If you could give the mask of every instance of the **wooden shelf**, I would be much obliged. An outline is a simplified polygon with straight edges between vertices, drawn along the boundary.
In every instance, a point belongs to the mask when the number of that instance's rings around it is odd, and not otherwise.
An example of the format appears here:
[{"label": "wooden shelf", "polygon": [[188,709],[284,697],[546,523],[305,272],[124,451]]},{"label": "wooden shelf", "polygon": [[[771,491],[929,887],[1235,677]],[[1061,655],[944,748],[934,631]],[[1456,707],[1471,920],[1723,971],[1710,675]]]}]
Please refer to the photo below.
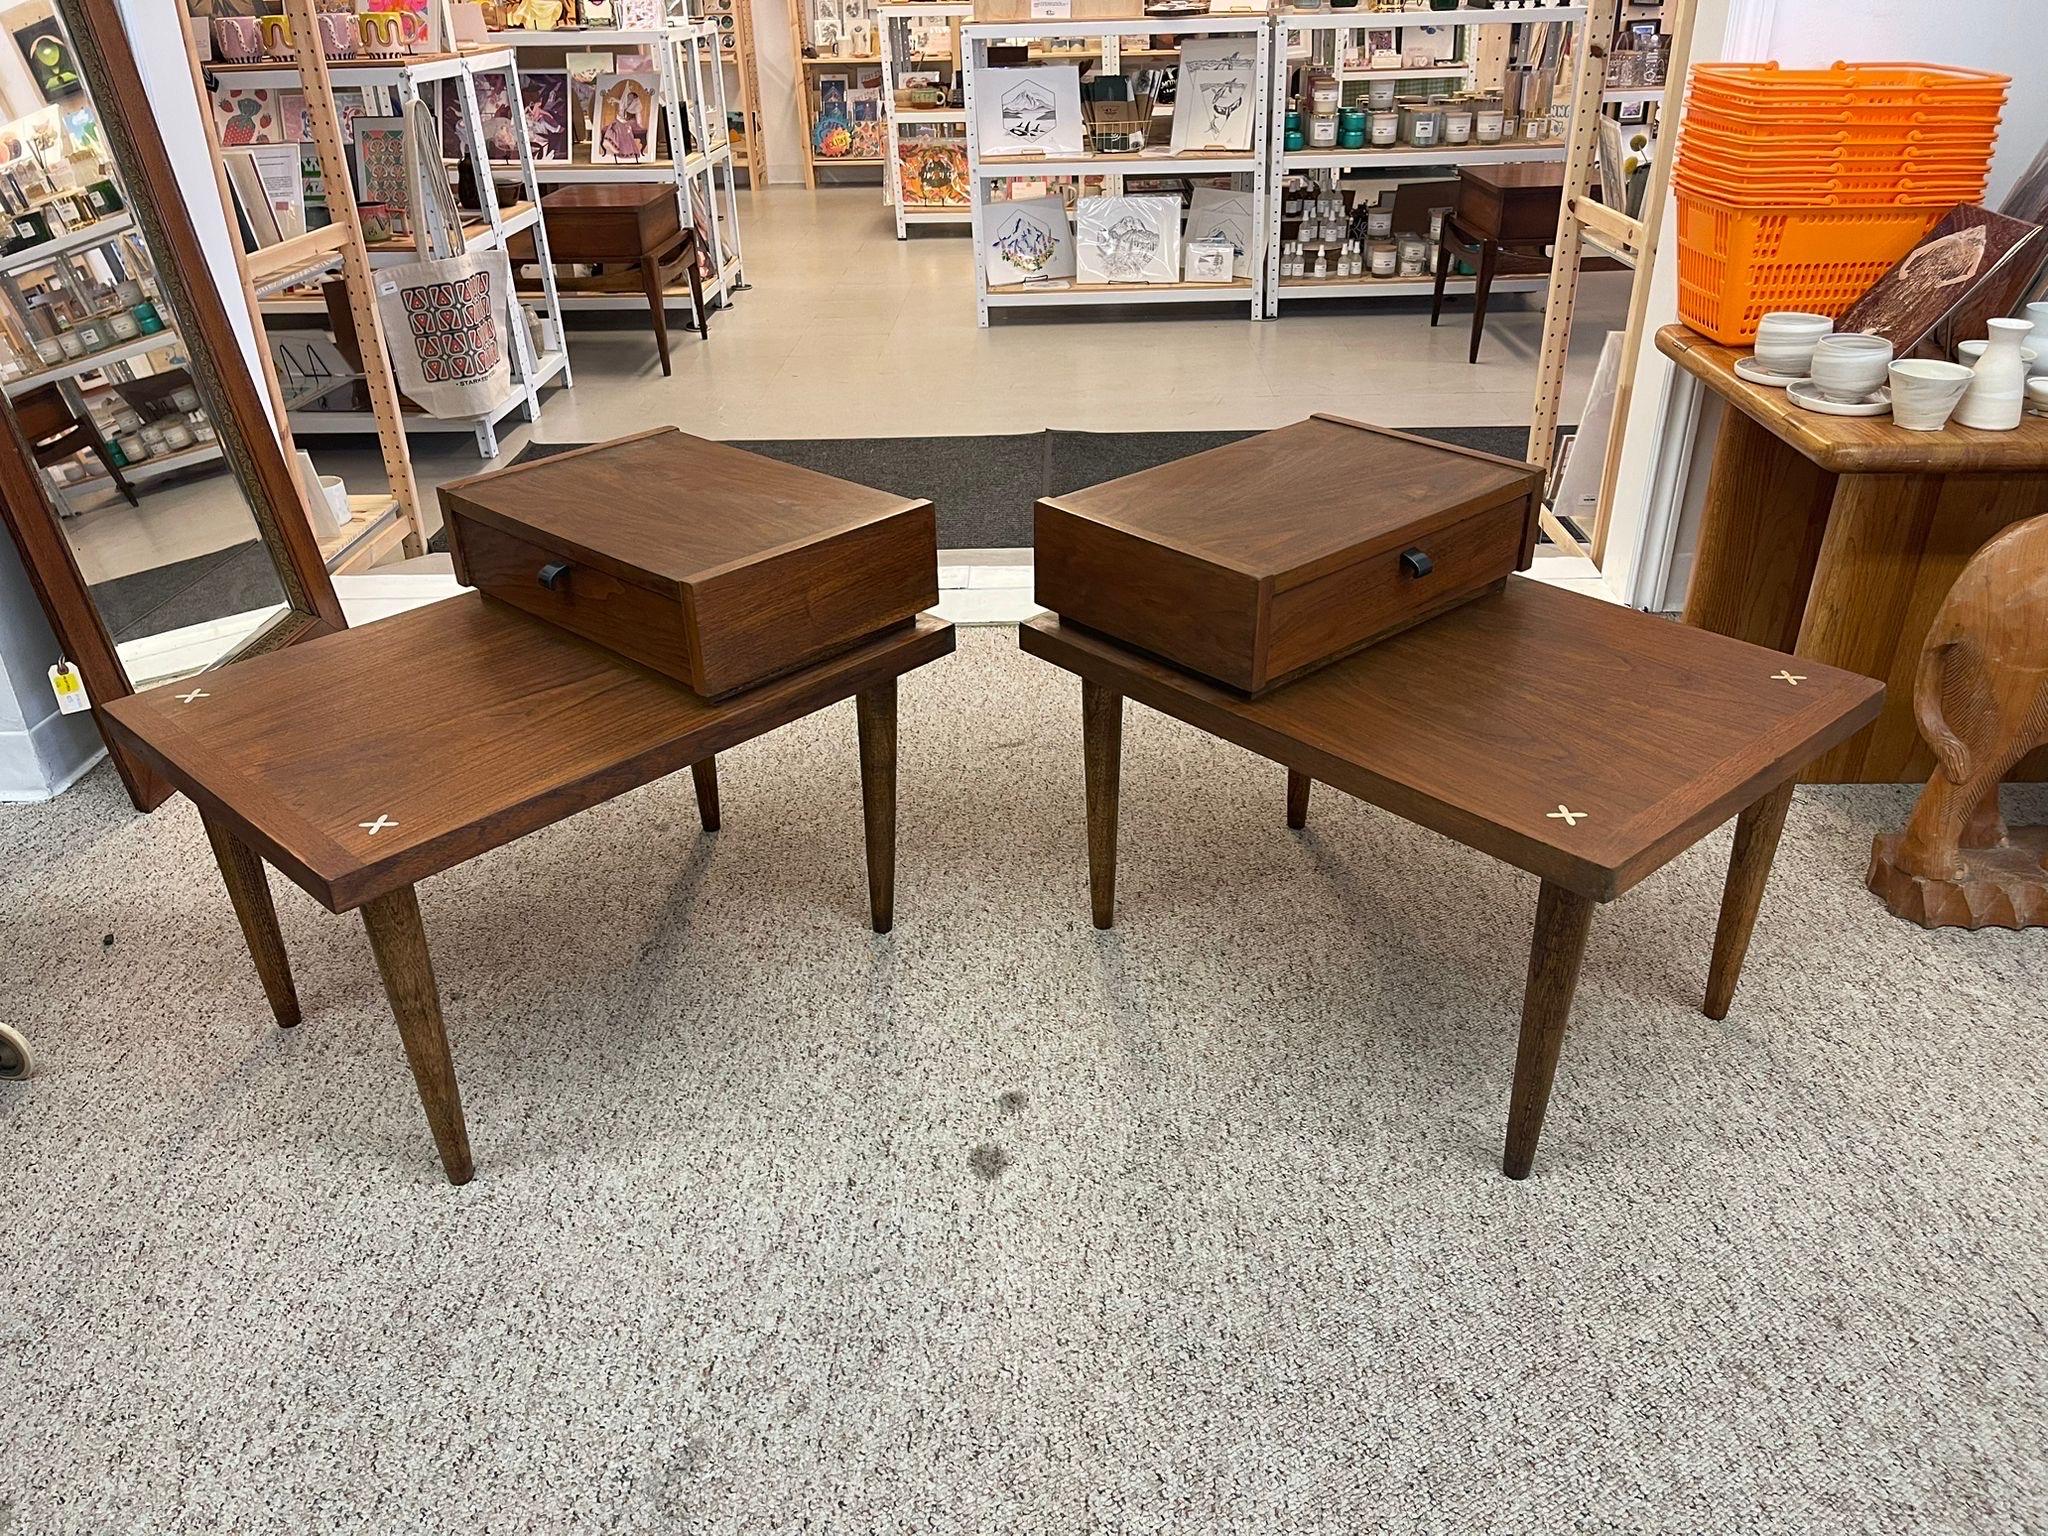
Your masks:
[{"label": "wooden shelf", "polygon": [[322,264],[325,260],[338,256],[347,239],[346,226],[331,224],[245,254],[244,264],[250,280],[259,293],[298,272]]},{"label": "wooden shelf", "polygon": [[403,541],[406,530],[398,514],[397,499],[388,492],[381,495],[350,495],[347,499],[352,513],[349,522],[339,528],[316,528],[315,537],[325,566],[331,572],[371,564],[379,554]]}]

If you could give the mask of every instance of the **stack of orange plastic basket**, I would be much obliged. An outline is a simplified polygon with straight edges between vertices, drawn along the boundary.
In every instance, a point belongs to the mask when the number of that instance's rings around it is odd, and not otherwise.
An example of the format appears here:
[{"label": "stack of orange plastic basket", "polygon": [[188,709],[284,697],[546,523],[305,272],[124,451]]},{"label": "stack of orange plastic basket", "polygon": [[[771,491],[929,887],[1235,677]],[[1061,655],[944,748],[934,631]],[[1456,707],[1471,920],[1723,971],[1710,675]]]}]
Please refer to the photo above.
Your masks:
[{"label": "stack of orange plastic basket", "polygon": [[1762,315],[1782,309],[1840,315],[1956,204],[1978,201],[1984,193],[2009,76],[1911,63],[1837,64],[1828,69],[1790,70],[1773,65],[1704,64],[1694,69],[1674,177],[1678,214],[1680,318],[1691,328],[1729,345],[1753,342]]}]

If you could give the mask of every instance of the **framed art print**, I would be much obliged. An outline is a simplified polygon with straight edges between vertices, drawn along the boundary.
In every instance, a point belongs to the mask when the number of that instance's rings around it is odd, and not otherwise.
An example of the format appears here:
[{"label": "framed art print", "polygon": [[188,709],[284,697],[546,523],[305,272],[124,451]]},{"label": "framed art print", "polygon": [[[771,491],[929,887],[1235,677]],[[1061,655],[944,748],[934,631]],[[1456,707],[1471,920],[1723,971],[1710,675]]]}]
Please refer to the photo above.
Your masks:
[{"label": "framed art print", "polygon": [[993,203],[986,213],[984,259],[988,286],[996,287],[1074,279],[1076,269],[1074,236],[1063,197],[1055,195],[1033,199]]},{"label": "framed art print", "polygon": [[994,68],[983,71],[977,88],[976,113],[983,154],[994,156],[1036,154],[1070,156],[1083,153],[1084,137],[1078,70],[1069,64],[1044,67]]},{"label": "framed art print", "polygon": [[631,164],[654,158],[657,134],[654,82],[645,75],[612,73],[599,78],[596,85],[595,111],[592,119],[591,160],[597,164]]},{"label": "framed art print", "polygon": [[1189,39],[1181,44],[1178,92],[1174,104],[1170,147],[1177,153],[1188,150],[1248,151],[1252,145],[1253,119],[1257,104],[1256,51],[1252,42],[1242,35],[1233,34],[1210,38]]}]

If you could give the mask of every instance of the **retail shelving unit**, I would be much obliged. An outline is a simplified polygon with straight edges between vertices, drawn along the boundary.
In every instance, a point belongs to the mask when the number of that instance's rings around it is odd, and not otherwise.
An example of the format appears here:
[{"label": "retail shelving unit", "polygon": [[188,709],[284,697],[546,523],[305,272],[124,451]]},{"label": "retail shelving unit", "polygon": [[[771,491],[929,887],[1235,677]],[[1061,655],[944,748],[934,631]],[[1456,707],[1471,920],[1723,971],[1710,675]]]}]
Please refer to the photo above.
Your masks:
[{"label": "retail shelving unit", "polygon": [[[1465,165],[1564,160],[1567,149],[1564,140],[1518,140],[1494,145],[1286,150],[1282,131],[1288,104],[1291,34],[1305,34],[1311,59],[1323,37],[1331,38],[1329,65],[1338,78],[1340,98],[1345,84],[1362,81],[1471,79],[1479,65],[1478,51],[1468,44],[1456,59],[1389,69],[1346,69],[1344,34],[1414,26],[1476,30],[1549,22],[1580,23],[1571,75],[1576,80],[1585,56],[1586,4],[1523,9],[1370,11],[1361,9],[1276,12],[1271,23],[1274,29],[1268,110],[1270,154],[1264,274],[1265,313],[1277,317],[1282,300],[1369,297],[1428,297],[1434,292],[1434,277],[1281,277],[1282,200],[1288,175],[1317,172],[1368,174],[1417,174]],[[1542,279],[1501,279],[1492,284],[1494,293],[1543,291]],[[1470,293],[1473,280],[1451,278],[1445,291]]]},{"label": "retail shelving unit", "polygon": [[[413,103],[426,98],[422,89],[452,82],[465,125],[464,137],[478,188],[496,187],[495,177],[517,175],[521,197],[505,205],[493,194],[482,211],[465,216],[460,238],[467,253],[504,248],[514,235],[531,231],[541,258],[543,312],[553,344],[545,353],[534,350],[518,301],[512,305],[507,325],[515,390],[502,405],[486,415],[441,418],[415,412],[404,416],[405,432],[473,432],[481,457],[498,456],[497,426],[515,413],[538,420],[541,389],[556,380],[572,383],[552,266],[546,262],[546,234],[539,215],[540,187],[525,135],[519,135],[520,162],[490,165],[474,83],[479,74],[503,74],[514,121],[524,122],[515,55],[510,49],[496,47],[480,52],[411,57],[398,60],[302,60],[297,64],[209,64],[207,74],[253,88],[284,89],[304,85],[311,114],[316,66],[327,88],[391,92],[400,116],[410,117]],[[325,301],[317,296],[287,296],[283,289],[301,287],[346,260],[346,247],[337,230],[352,218],[251,254],[250,273],[263,313],[273,316],[325,314]],[[286,401],[295,436],[381,433],[384,428],[378,409],[364,410],[335,399],[352,381],[338,380],[325,389]],[[421,259],[415,235],[363,247],[370,267],[402,264]],[[348,147],[340,142],[339,115],[327,126],[335,137],[332,165],[321,145],[324,176],[347,186]],[[315,118],[315,143],[320,144],[322,124]],[[358,313],[358,340],[364,330]]]},{"label": "retail shelving unit", "polygon": [[[652,55],[669,155],[627,164],[533,162],[522,144],[522,162],[493,164],[491,174],[501,179],[516,177],[539,184],[673,180],[682,227],[699,229],[712,256],[711,273],[703,282],[707,302],[728,303],[745,285],[738,210],[734,147],[727,124],[727,99],[716,24],[708,20],[678,20],[661,29],[502,31],[489,34],[489,46],[521,52],[634,48]],[[555,298],[552,269],[545,276],[551,307],[643,310],[647,301],[638,293],[571,293]],[[692,310],[688,285],[678,284],[666,290],[666,304]],[[695,150],[678,157],[675,150],[688,141]],[[681,128],[686,119],[693,125],[687,139]]]},{"label": "retail shelving unit", "polygon": [[916,3],[880,5],[876,12],[881,37],[882,103],[889,153],[884,165],[884,197],[893,210],[897,239],[906,239],[911,224],[972,225],[971,208],[906,206],[901,181],[901,144],[924,130],[958,128],[964,154],[967,114],[964,108],[911,109],[898,107],[895,93],[903,87],[895,69],[897,37],[901,36],[908,47],[911,26],[918,21],[947,21],[948,46],[943,55],[926,52],[913,55],[913,63],[943,68],[959,80],[961,69],[960,23],[973,15],[972,3]]},{"label": "retail shelving unit", "polygon": [[[1263,13],[1127,20],[1064,20],[970,24],[961,29],[978,321],[987,327],[991,308],[1205,302],[1244,305],[1254,319],[1264,314],[1264,268],[1254,262],[1254,276],[1216,284],[1197,283],[1092,285],[1064,282],[989,287],[983,237],[994,183],[1017,178],[1102,177],[1115,190],[1126,180],[1224,174],[1249,178],[1253,201],[1252,250],[1264,250],[1271,211],[1269,117],[1255,111],[1250,151],[1125,154],[1086,152],[1078,156],[982,156],[975,114],[977,76],[988,67],[988,47],[993,43],[1076,37],[1100,38],[1099,47],[1043,52],[1032,63],[1097,59],[1104,73],[1117,73],[1125,62],[1165,64],[1177,57],[1177,49],[1153,49],[1144,41],[1161,32],[1181,36],[1245,35],[1254,41],[1257,79],[1270,75],[1273,32],[1268,16]],[[1126,49],[1126,38],[1142,40]]]},{"label": "retail shelving unit", "polygon": [[[703,22],[717,41],[716,53],[721,86],[726,68],[733,70],[734,89],[725,93],[728,101],[737,98],[742,128],[738,137],[730,146],[732,167],[748,174],[750,192],[764,180],[766,167],[757,55],[755,46],[752,5],[748,0],[732,0],[724,9],[703,0],[668,0],[667,10],[674,26]],[[731,18],[730,29],[720,25],[721,16]]]}]

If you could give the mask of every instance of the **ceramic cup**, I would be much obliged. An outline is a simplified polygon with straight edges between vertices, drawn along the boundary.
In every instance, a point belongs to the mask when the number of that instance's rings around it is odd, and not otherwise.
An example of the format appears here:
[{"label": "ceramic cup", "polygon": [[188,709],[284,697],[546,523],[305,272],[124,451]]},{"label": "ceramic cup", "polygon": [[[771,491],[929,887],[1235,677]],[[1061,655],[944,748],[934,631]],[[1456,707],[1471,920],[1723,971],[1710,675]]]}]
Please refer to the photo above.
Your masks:
[{"label": "ceramic cup", "polygon": [[1893,362],[1889,369],[1893,422],[1901,428],[1919,431],[1937,431],[1943,429],[1974,374],[1971,369],[1961,364],[1921,359],[1906,359]]},{"label": "ceramic cup", "polygon": [[2028,379],[2026,388],[2027,414],[2039,416],[2048,416],[2048,376]]},{"label": "ceramic cup", "polygon": [[374,57],[396,57],[404,52],[404,33],[399,12],[364,12],[357,17],[364,52]]},{"label": "ceramic cup", "polygon": [[1773,312],[1762,317],[1754,344],[1754,355],[1758,364],[1774,373],[1794,378],[1806,376],[1816,344],[1833,331],[1833,320],[1827,316],[1797,312]]},{"label": "ceramic cup", "polygon": [[2034,327],[2033,340],[2037,343],[2048,340],[2048,302],[2035,302],[2027,304],[2021,312],[2023,317],[2031,321]]},{"label": "ceramic cup", "polygon": [[382,202],[358,203],[357,212],[363,239],[366,244],[376,244],[390,241],[395,236],[392,209],[388,204]]},{"label": "ceramic cup", "polygon": [[1847,405],[1865,400],[1885,383],[1894,350],[1891,343],[1883,338],[1858,334],[1832,334],[1821,337],[1814,348],[1808,369],[1814,385],[1827,400]]},{"label": "ceramic cup", "polygon": [[355,15],[347,12],[321,12],[316,17],[320,46],[323,56],[332,59],[346,59],[355,57],[359,49],[360,33]]},{"label": "ceramic cup", "polygon": [[272,59],[288,60],[294,57],[290,18],[283,14],[261,16],[259,20],[265,54]]},{"label": "ceramic cup", "polygon": [[258,19],[251,16],[216,17],[211,24],[216,49],[224,62],[245,63],[257,61],[263,44]]},{"label": "ceramic cup", "polygon": [[332,475],[318,475],[318,483],[330,517],[337,528],[346,527],[351,517],[344,480],[340,477]]}]

